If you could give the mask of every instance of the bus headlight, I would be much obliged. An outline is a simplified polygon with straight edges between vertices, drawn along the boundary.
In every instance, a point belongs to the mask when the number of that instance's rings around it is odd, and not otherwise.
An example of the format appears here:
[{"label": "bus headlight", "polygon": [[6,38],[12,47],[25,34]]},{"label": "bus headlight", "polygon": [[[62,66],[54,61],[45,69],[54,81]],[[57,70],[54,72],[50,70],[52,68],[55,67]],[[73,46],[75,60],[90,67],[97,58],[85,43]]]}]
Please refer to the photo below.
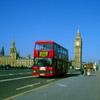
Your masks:
[{"label": "bus headlight", "polygon": [[35,70],[32,72],[36,73],[36,70]]}]

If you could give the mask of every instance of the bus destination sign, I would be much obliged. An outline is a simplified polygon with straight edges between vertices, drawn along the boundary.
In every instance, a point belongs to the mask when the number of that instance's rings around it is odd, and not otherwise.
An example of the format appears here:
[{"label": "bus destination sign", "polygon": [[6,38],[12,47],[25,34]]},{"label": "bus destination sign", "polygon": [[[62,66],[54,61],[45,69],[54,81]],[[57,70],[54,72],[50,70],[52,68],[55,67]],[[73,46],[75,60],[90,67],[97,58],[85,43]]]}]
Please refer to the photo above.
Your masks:
[{"label": "bus destination sign", "polygon": [[48,51],[39,51],[39,56],[45,57],[48,56]]}]

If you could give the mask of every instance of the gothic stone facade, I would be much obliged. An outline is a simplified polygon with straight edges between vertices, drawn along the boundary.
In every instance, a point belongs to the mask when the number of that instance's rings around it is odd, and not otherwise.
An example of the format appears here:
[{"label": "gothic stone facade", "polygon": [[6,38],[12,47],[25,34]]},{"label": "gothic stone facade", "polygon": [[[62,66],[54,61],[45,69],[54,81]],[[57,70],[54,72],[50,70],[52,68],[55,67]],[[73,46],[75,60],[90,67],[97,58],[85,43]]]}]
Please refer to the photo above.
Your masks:
[{"label": "gothic stone facade", "polygon": [[19,57],[19,51],[18,53],[15,46],[15,42],[13,38],[12,44],[10,50],[10,55],[8,56],[1,55],[0,58],[0,66],[6,65],[10,65],[12,67],[19,67],[23,66],[24,67],[31,66],[32,68],[33,64],[33,58],[30,58],[30,56],[26,57]]}]

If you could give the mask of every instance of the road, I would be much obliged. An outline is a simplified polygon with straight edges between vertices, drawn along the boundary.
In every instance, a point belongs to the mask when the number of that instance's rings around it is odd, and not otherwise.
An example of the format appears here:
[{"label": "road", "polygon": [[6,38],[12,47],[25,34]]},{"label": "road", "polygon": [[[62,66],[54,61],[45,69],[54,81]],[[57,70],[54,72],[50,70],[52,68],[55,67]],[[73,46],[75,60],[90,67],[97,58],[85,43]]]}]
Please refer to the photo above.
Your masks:
[{"label": "road", "polygon": [[[5,100],[100,100],[100,68],[99,71],[95,73],[93,73],[92,71],[91,76],[87,76],[74,74],[69,77],[67,76],[59,78],[41,78],[35,77],[23,79],[16,80],[10,81],[8,81],[4,84],[12,84],[14,85],[12,86],[9,85],[8,90],[6,93],[12,91],[16,91],[16,93],[13,93],[11,92],[12,96],[8,98],[4,99]],[[0,88],[1,89],[4,94],[3,89],[3,88],[7,88],[7,86],[5,87]],[[0,81],[0,85],[4,86],[2,81],[1,83]],[[34,82],[38,84],[33,85]],[[21,89],[21,86],[25,86],[23,87]],[[27,81],[27,82],[25,81],[26,79]],[[20,90],[15,90],[18,89]],[[32,84],[31,82],[32,80]],[[19,81],[19,85],[18,83]],[[23,85],[20,85],[21,84]],[[18,92],[19,91],[21,92]]]},{"label": "road", "polygon": [[68,75],[63,76],[56,78],[44,77],[32,76],[32,70],[30,69],[22,69],[18,70],[0,71],[0,100],[57,100],[78,100],[100,100],[100,69],[98,72],[94,73],[92,71],[91,76],[88,77],[88,76],[81,75],[80,72],[72,70],[70,70]]},{"label": "road", "polygon": [[11,97],[18,94],[23,93],[27,91],[29,91],[33,89],[36,89],[40,87],[41,88],[42,86],[46,86],[50,84],[60,80],[63,79],[70,77],[68,75],[57,78],[44,77],[40,78],[42,77],[39,78],[38,76],[32,76],[32,70],[30,69],[21,69],[19,70],[12,70],[0,71],[0,100],[4,100],[3,99]]}]

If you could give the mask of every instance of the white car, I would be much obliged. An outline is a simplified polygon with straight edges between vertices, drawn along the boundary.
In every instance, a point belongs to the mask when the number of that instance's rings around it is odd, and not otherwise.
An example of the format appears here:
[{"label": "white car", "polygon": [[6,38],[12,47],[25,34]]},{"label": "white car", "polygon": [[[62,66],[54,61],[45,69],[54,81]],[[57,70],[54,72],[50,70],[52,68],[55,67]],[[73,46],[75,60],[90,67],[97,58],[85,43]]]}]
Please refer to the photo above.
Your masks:
[{"label": "white car", "polygon": [[75,70],[81,70],[81,68],[80,67],[76,67]]},{"label": "white car", "polygon": [[27,66],[28,69],[32,68],[30,67],[32,66]]}]

